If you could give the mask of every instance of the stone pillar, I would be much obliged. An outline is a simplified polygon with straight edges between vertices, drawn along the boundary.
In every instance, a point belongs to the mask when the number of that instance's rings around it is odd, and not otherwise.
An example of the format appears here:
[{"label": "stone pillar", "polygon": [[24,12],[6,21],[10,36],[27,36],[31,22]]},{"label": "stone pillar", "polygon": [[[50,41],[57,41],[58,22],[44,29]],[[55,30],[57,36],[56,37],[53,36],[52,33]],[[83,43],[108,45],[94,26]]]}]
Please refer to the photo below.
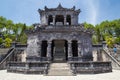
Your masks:
[{"label": "stone pillar", "polygon": [[71,41],[68,41],[68,60],[71,56],[72,58],[72,48]]},{"label": "stone pillar", "polygon": [[42,54],[42,52],[41,54],[42,42],[40,40],[39,42],[37,42],[38,47],[38,51],[40,58]]},{"label": "stone pillar", "polygon": [[64,16],[64,25],[66,25],[66,16]]},{"label": "stone pillar", "polygon": [[74,22],[74,17],[75,16],[71,15],[71,25],[72,25],[76,24]]},{"label": "stone pillar", "polygon": [[81,43],[82,42],[78,41],[78,57],[81,57],[81,49],[82,45],[81,47]]},{"label": "stone pillar", "polygon": [[53,42],[49,41],[48,40],[47,52],[47,56],[51,61],[51,43]]},{"label": "stone pillar", "polygon": [[48,14],[46,17],[46,25],[48,25]]},{"label": "stone pillar", "polygon": [[55,16],[53,16],[53,25],[55,25]]}]

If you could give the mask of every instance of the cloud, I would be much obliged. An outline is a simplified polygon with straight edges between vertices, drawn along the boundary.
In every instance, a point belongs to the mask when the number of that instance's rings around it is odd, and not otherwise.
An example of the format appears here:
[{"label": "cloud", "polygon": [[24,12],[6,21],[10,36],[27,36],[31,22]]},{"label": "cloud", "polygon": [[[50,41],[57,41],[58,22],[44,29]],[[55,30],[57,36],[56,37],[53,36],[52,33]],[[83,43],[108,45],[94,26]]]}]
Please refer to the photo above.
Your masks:
[{"label": "cloud", "polygon": [[89,2],[90,8],[89,6],[90,10],[90,15],[89,13],[90,20],[90,24],[91,22],[94,26],[96,23],[97,16],[98,14],[98,10],[96,6],[94,5],[94,1],[90,1],[92,2]]},{"label": "cloud", "polygon": [[85,8],[86,6],[86,11],[87,9],[86,13],[87,12],[85,16],[86,20],[86,22],[90,23],[94,25],[98,24],[97,23],[97,19],[99,14],[99,0],[84,0],[83,2]]},{"label": "cloud", "polygon": [[[85,21],[94,25],[97,23],[97,19],[99,15],[99,1],[101,0],[69,0],[71,1],[63,0],[51,0],[53,1],[49,0],[25,0],[21,1],[13,0],[9,1],[9,2],[6,0],[3,0],[2,3],[0,3],[4,5],[0,5],[1,6],[3,7],[0,7],[1,11],[0,15],[7,17],[8,19],[12,19],[15,22],[22,22],[30,25],[31,24],[38,22],[39,22],[39,15],[37,11],[38,8],[43,9],[45,5],[51,8],[57,7],[59,3],[61,3],[63,7],[71,8],[72,7],[75,5],[78,10],[79,8],[83,11],[82,12],[80,15],[81,18],[80,19],[79,17],[80,21],[85,22]],[[4,1],[4,4],[3,2]]]}]

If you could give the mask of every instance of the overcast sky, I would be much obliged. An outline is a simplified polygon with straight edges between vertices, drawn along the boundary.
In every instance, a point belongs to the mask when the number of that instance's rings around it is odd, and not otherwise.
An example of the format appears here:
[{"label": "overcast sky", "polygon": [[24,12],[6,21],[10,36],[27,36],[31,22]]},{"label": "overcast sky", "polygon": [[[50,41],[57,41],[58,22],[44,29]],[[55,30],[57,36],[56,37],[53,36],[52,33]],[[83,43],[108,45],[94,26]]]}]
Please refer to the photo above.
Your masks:
[{"label": "overcast sky", "polygon": [[39,15],[37,11],[39,8],[42,9],[43,9],[45,5],[49,8],[56,8],[60,2],[62,6],[68,8],[72,8],[75,4],[76,8],[77,9],[81,9],[82,12],[80,13],[79,18],[79,23],[81,23],[85,22],[90,23],[94,25],[98,24],[103,21],[105,20],[109,20],[120,19],[120,0],[1,0],[0,3],[0,16],[7,17],[5,18],[13,20],[14,23],[22,22],[23,23],[27,23],[25,24],[30,25],[34,23],[39,23],[40,21]]}]

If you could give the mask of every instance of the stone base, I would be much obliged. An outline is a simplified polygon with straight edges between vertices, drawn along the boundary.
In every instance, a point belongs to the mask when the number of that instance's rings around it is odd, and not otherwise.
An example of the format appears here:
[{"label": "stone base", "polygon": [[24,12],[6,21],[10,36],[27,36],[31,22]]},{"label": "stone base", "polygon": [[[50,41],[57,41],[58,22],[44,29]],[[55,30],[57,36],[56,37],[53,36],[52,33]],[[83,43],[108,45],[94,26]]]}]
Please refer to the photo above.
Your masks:
[{"label": "stone base", "polygon": [[[112,69],[111,62],[98,62],[90,61],[86,62],[74,61],[70,61],[68,62],[70,65],[70,70],[72,70],[72,73],[75,74],[96,74],[101,73],[112,72]],[[50,63],[45,61],[43,62],[12,62],[8,63],[7,70],[9,72],[21,73],[28,74],[48,74],[48,70],[51,68],[49,67]],[[54,68],[51,70],[54,71]],[[61,63],[56,64],[59,65]],[[60,66],[56,67],[58,68]],[[62,69],[62,68],[63,67],[59,68]],[[69,71],[68,68],[67,71]]]},{"label": "stone base", "polygon": [[49,66],[49,62],[43,61],[45,62],[9,62],[7,66],[7,71],[10,72],[18,73],[31,74],[47,74],[48,72]]},{"label": "stone base", "polygon": [[7,72],[19,73],[26,74],[47,74],[47,70],[46,72],[43,70],[27,70],[15,69],[17,70],[13,69],[7,69]]},{"label": "stone base", "polygon": [[101,73],[112,72],[112,69],[111,62],[92,62],[94,61],[86,62],[76,62],[78,61],[74,62],[76,61],[73,61],[69,62],[71,66],[71,70],[72,69],[74,74],[96,74]]}]

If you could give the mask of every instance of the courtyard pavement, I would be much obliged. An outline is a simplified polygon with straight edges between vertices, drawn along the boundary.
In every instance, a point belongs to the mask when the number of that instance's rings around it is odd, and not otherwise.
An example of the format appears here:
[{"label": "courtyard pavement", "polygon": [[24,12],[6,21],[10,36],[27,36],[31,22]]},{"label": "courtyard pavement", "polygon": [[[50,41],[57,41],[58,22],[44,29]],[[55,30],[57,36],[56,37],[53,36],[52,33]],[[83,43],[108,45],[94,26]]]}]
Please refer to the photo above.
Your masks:
[{"label": "courtyard pavement", "polygon": [[50,76],[36,75],[26,74],[12,73],[7,73],[7,71],[5,70],[0,70],[0,80],[120,80],[120,70],[113,70],[113,72],[109,73],[95,74],[82,74],[75,76]]}]

